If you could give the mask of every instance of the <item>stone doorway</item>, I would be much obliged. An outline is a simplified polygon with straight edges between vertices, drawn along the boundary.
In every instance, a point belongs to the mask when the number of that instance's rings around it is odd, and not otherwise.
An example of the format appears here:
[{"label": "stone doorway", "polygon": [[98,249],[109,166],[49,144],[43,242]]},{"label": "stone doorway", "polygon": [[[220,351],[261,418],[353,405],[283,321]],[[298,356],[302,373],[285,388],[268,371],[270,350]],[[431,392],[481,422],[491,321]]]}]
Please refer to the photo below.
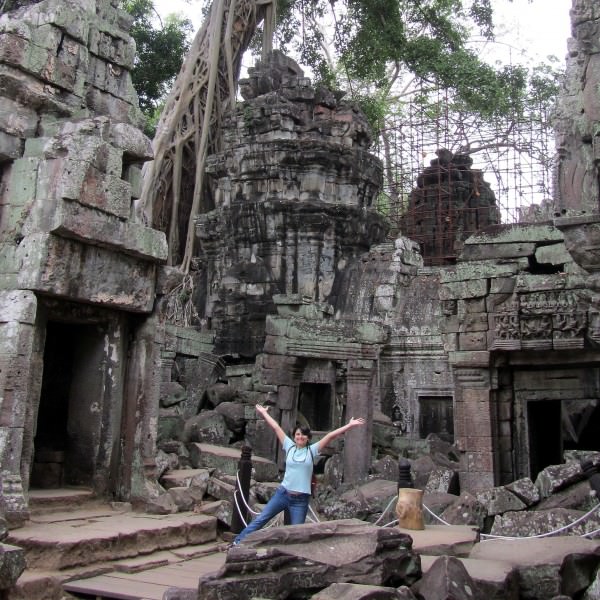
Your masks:
[{"label": "stone doorway", "polygon": [[553,400],[531,401],[527,403],[528,438],[529,450],[529,469],[531,477],[534,481],[539,472],[547,466],[562,463],[563,447],[561,431],[561,402]]},{"label": "stone doorway", "polygon": [[301,383],[299,388],[298,411],[297,417],[298,421],[301,425],[308,425],[313,431],[328,431],[332,425],[332,388],[330,384],[322,383]]},{"label": "stone doorway", "polygon": [[102,417],[103,378],[104,374],[106,327],[100,324],[78,324],[49,321],[46,328],[43,375],[34,441],[34,453],[31,473],[30,488],[55,488],[67,486],[77,486],[92,487],[101,435]]},{"label": "stone doorway", "polygon": [[426,438],[429,434],[433,433],[437,435],[442,439],[450,443],[454,443],[454,427],[453,400],[452,396],[419,396],[419,433],[421,438]]},{"label": "stone doorway", "polygon": [[516,464],[516,477],[528,476],[535,480],[539,472],[547,466],[564,462],[564,451],[585,451],[600,450],[600,369],[594,366],[574,368],[557,367],[550,369],[514,371]]}]

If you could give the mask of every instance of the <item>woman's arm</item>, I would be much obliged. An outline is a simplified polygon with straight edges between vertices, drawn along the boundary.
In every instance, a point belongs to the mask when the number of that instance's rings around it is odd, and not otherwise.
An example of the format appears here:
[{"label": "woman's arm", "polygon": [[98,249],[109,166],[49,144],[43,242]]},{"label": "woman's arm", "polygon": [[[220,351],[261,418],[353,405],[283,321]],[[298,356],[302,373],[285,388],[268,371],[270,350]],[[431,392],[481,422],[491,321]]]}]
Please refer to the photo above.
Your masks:
[{"label": "woman's arm", "polygon": [[351,418],[349,422],[345,425],[328,433],[318,442],[318,446],[319,452],[324,448],[332,441],[336,438],[345,433],[354,427],[361,426],[365,424],[365,420],[362,418]]},{"label": "woman's arm", "polygon": [[285,432],[283,430],[279,424],[268,414],[268,407],[258,404],[256,406],[256,410],[263,418],[267,423],[274,431],[279,441],[282,445],[286,436]]}]

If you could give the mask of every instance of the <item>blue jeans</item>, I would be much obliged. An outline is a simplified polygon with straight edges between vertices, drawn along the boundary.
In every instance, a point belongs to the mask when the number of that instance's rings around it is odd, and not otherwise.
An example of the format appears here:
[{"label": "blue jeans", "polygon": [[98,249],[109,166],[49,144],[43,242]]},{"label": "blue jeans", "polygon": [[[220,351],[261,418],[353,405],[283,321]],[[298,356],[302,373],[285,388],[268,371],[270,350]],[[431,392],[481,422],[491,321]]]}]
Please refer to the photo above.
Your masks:
[{"label": "blue jeans", "polygon": [[302,524],[305,522],[309,504],[310,494],[291,494],[282,486],[280,486],[261,512],[251,523],[236,536],[233,543],[237,544],[241,541],[249,534],[262,528],[274,517],[286,509],[289,515],[291,525]]}]

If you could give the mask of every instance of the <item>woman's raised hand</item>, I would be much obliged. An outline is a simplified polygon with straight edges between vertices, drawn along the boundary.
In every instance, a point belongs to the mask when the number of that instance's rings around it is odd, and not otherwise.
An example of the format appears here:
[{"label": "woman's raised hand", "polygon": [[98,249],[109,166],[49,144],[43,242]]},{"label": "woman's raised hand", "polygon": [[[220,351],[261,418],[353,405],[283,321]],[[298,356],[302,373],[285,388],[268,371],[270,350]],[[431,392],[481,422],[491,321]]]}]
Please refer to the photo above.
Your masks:
[{"label": "woman's raised hand", "polygon": [[265,415],[268,413],[268,407],[266,407],[260,404],[257,404],[256,407],[256,411],[262,415],[264,416]]},{"label": "woman's raised hand", "polygon": [[354,418],[352,417],[348,423],[349,427],[353,427],[363,425],[365,424],[365,419],[361,417],[362,418]]}]

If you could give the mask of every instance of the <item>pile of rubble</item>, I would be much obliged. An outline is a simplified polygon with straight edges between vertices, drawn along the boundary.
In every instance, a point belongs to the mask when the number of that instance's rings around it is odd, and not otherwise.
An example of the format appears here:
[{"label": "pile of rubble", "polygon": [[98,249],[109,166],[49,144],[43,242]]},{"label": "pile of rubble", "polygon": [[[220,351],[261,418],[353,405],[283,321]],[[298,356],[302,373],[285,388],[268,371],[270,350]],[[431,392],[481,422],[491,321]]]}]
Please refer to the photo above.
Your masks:
[{"label": "pile of rubble", "polygon": [[[390,505],[397,493],[399,460],[410,464],[413,487],[424,490],[427,522],[476,526],[484,534],[521,537],[540,534],[567,526],[585,515],[598,504],[600,452],[566,451],[564,464],[548,466],[539,473],[534,481],[525,478],[475,494],[460,491],[458,453],[454,446],[432,434],[425,440],[405,442],[387,418],[380,418],[374,425],[374,455],[368,480],[354,485],[343,484],[343,468],[339,453],[324,457],[316,466],[319,482],[315,507],[324,520],[356,518],[371,522],[394,517]],[[166,439],[161,442],[157,463],[161,473],[160,480],[166,492],[151,502],[150,509],[159,512],[172,512],[189,510],[207,500],[223,502],[224,527],[230,525],[231,507],[245,423],[245,404],[220,398],[213,407],[209,406],[187,420],[179,439]],[[250,493],[250,505],[257,509],[268,500],[279,479],[279,468],[271,461],[253,456],[253,482]],[[570,533],[580,535],[599,527],[600,515],[597,510],[571,529]]]}]

